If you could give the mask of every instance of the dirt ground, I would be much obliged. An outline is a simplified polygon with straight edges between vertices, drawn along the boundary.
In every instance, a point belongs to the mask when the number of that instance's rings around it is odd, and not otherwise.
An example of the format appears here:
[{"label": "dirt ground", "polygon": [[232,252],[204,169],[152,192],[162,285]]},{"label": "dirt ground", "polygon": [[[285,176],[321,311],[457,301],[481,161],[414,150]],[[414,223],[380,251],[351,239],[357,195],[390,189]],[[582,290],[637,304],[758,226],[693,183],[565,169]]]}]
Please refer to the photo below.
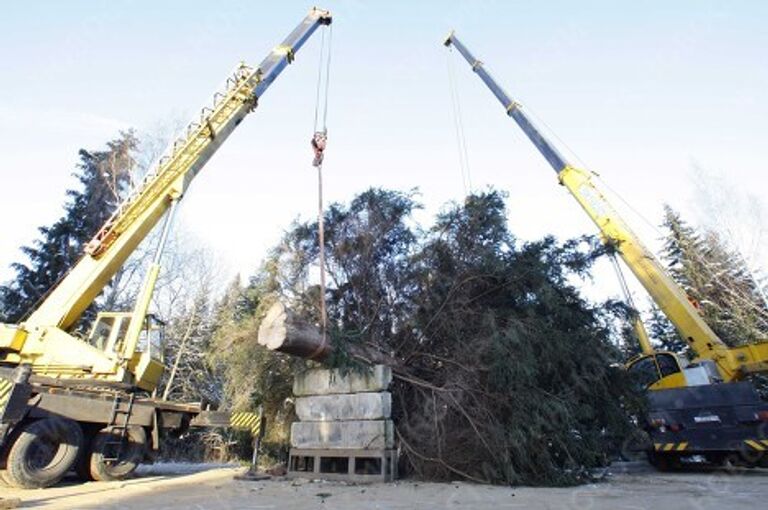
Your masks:
[{"label": "dirt ground", "polygon": [[496,487],[461,483],[440,484],[403,481],[392,484],[352,485],[335,482],[278,479],[255,482],[234,481],[233,476],[243,470],[235,467],[174,465],[147,468],[139,477],[128,481],[110,483],[66,484],[48,489],[34,491],[0,490],[3,498],[20,498],[23,504],[18,508],[131,510],[149,508],[161,510],[182,509],[212,510],[217,509],[325,509],[344,510],[371,509],[560,509],[655,509],[696,510],[732,508],[764,508],[768,492],[768,470],[755,470],[730,473],[721,470],[657,473],[642,462],[615,464],[602,482],[573,488]]}]

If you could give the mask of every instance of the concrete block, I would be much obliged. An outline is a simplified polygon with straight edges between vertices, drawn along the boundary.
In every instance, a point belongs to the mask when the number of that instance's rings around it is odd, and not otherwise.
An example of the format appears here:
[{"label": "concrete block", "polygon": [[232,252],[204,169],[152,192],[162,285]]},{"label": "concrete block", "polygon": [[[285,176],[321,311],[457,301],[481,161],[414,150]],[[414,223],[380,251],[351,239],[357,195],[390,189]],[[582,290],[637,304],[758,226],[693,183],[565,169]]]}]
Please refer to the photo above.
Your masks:
[{"label": "concrete block", "polygon": [[295,398],[295,411],[301,421],[375,420],[391,418],[391,394],[387,392],[379,392],[377,393],[362,393],[322,395],[299,397]]},{"label": "concrete block", "polygon": [[310,370],[296,376],[294,380],[293,392],[294,396],[304,396],[383,391],[388,388],[392,380],[391,368],[383,365],[377,365],[364,372],[350,371],[343,375],[339,370],[317,369]]},{"label": "concrete block", "polygon": [[307,422],[293,422],[291,429],[291,447],[296,448],[339,449],[385,449],[394,447],[394,429],[392,420],[366,420],[364,421]]}]

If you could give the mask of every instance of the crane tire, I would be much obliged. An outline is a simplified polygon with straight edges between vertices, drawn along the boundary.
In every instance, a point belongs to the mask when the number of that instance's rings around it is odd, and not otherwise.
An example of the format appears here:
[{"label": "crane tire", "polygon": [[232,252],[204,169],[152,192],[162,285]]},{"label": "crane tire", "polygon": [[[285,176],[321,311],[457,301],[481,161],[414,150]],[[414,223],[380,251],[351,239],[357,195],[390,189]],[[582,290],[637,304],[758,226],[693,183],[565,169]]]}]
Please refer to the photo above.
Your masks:
[{"label": "crane tire", "polygon": [[78,457],[83,441],[83,435],[79,424],[72,420],[56,417],[49,417],[28,422],[22,426],[9,448],[6,461],[6,468],[3,474],[5,481],[11,486],[28,489],[49,487],[60,481],[74,465]]},{"label": "crane tire", "polygon": [[130,476],[144,459],[147,449],[147,435],[143,427],[137,426],[132,426],[127,429],[126,443],[123,448],[119,460],[112,462],[105,460],[109,440],[115,440],[114,433],[108,428],[103,429],[96,434],[91,444],[89,459],[89,474],[92,479],[98,481],[110,481],[121,480]]},{"label": "crane tire", "polygon": [[74,471],[78,479],[82,482],[88,482],[93,481],[90,471],[91,448],[96,432],[91,427],[85,427],[84,434],[84,440],[83,447],[74,467]]}]

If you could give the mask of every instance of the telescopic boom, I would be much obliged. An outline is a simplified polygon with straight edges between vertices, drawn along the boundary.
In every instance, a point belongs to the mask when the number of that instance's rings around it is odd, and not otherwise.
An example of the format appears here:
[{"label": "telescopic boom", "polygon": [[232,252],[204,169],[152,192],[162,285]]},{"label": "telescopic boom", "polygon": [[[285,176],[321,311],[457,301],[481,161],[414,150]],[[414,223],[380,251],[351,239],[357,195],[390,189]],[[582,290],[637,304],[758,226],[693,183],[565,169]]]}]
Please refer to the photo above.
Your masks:
[{"label": "telescopic boom", "polygon": [[[443,43],[449,47],[454,46],[502,105],[508,116],[512,117],[557,174],[560,183],[565,186],[600,230],[603,241],[615,248],[626,264],[697,355],[701,358],[713,360],[717,365],[723,379],[727,381],[741,378],[747,373],[765,371],[768,367],[768,343],[763,343],[729,349],[704,321],[696,307],[692,304],[684,290],[669,276],[664,268],[623,220],[593,180],[590,172],[572,166],[526,115],[521,105],[509,96],[465,45],[451,32]],[[653,350],[648,339],[640,336],[643,352],[650,354]]]}]

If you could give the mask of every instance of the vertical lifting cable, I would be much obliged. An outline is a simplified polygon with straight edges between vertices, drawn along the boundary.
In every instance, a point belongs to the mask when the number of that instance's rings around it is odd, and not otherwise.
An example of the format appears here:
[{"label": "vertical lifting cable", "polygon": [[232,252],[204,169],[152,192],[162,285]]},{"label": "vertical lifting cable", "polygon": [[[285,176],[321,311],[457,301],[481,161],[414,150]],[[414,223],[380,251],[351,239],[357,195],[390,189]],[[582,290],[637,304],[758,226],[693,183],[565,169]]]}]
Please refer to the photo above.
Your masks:
[{"label": "vertical lifting cable", "polygon": [[329,97],[330,68],[331,65],[333,25],[330,25],[328,29],[329,32],[328,37],[328,46],[326,62],[324,103],[323,104],[323,132],[327,132],[327,120]]},{"label": "vertical lifting cable", "polygon": [[615,253],[610,253],[609,256],[617,276],[628,307],[630,308],[631,317],[630,318],[630,324],[636,335],[642,351],[645,354],[650,354],[654,352],[650,339],[642,321],[639,311],[636,306],[627,282]]},{"label": "vertical lifting cable", "polygon": [[[322,351],[327,343],[326,276],[325,255],[324,219],[323,180],[322,171],[325,149],[327,141],[327,123],[329,88],[332,34],[332,25],[329,29],[327,52],[325,49],[325,31],[322,32],[320,54],[315,102],[314,123],[314,130],[311,144],[314,151],[314,158],[312,165],[317,168],[318,182],[318,209],[317,213],[320,287],[320,294],[319,299],[321,328],[323,341],[317,352]],[[319,124],[321,93],[323,89],[322,122],[322,129]]]},{"label": "vertical lifting cable", "polygon": [[315,99],[315,104],[313,128],[313,133],[318,131],[318,125],[320,102],[320,97],[322,78],[322,73],[323,69],[322,64],[325,53],[325,30],[321,30],[321,37],[318,69]]},{"label": "vertical lifting cable", "polygon": [[[332,39],[332,32],[333,30],[332,25],[327,28],[328,32],[328,40],[327,51],[325,44],[325,28],[321,33],[321,42],[317,78],[315,100],[315,105],[313,129],[315,133],[321,132],[327,134],[327,119],[328,113],[329,91]],[[321,96],[322,94],[322,126],[320,123]]]},{"label": "vertical lifting cable", "polygon": [[324,222],[322,164],[317,166],[318,178],[318,233],[319,255],[320,289],[320,303],[321,327],[324,346],[327,342],[327,320],[326,297],[325,253]]},{"label": "vertical lifting cable", "polygon": [[449,89],[452,114],[457,143],[460,171],[465,195],[472,192],[472,187],[466,139],[463,125],[461,108],[457,82],[452,57],[454,48],[450,47],[447,56],[447,63],[449,83]]}]

